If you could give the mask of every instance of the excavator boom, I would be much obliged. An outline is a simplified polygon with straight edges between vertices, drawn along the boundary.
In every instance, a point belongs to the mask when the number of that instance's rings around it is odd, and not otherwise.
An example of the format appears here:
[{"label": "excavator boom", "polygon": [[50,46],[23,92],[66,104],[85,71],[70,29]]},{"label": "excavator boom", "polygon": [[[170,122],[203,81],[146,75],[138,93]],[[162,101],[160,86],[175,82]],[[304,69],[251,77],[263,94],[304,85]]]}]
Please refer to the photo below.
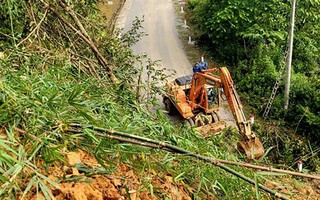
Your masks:
[{"label": "excavator boom", "polygon": [[262,144],[259,139],[251,130],[250,122],[246,120],[245,113],[244,115],[243,107],[235,87],[235,85],[227,68],[222,66],[219,70],[220,72],[220,76],[224,92],[230,108],[235,119],[238,127],[239,132],[242,137],[242,140],[238,142],[237,146],[240,151],[244,152],[249,159],[255,159],[259,158],[264,155],[265,150]]}]

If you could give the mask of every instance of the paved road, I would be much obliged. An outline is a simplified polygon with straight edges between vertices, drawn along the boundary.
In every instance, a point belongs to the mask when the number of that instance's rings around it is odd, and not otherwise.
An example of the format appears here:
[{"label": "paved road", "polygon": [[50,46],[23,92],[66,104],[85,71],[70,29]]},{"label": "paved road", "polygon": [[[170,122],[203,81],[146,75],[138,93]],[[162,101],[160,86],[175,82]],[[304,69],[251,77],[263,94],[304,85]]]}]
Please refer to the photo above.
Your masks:
[{"label": "paved road", "polygon": [[131,26],[132,22],[137,15],[140,19],[144,16],[145,21],[143,24],[144,30],[148,35],[142,38],[133,48],[133,49],[136,54],[147,53],[152,60],[160,60],[160,66],[164,68],[176,70],[176,77],[187,75],[192,73],[191,65],[187,58],[183,49],[181,41],[180,41],[177,29],[178,21],[173,6],[173,0],[126,0],[126,2],[119,17],[118,23],[118,27],[123,28],[126,32]]},{"label": "paved road", "polygon": [[[144,31],[149,35],[146,36],[133,47],[133,49],[136,54],[147,53],[152,60],[159,60],[162,67],[169,69],[173,69],[177,72],[175,76],[176,77],[192,74],[192,66],[188,60],[183,49],[181,41],[180,41],[177,29],[178,21],[173,5],[173,0],[127,0],[118,18],[117,27],[119,28],[123,28],[125,33],[130,28],[132,23],[136,16],[140,18],[144,16],[145,22],[143,23]],[[222,119],[226,121],[228,125],[235,125],[231,112],[226,108],[222,107],[219,113]],[[161,98],[159,97],[160,108],[165,109],[161,102]],[[171,118],[174,122],[182,117]]]}]

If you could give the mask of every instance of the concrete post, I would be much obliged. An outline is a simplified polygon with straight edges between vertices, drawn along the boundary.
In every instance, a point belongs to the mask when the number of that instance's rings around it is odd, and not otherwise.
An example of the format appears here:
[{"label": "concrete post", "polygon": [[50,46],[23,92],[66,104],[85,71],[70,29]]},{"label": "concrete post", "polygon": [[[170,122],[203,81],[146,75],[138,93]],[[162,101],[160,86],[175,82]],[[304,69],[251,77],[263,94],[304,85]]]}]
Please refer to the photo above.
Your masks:
[{"label": "concrete post", "polygon": [[193,45],[194,43],[191,38],[191,36],[189,36],[188,44]]},{"label": "concrete post", "polygon": [[180,12],[183,13],[184,13],[184,10],[182,5],[181,8]]},{"label": "concrete post", "polygon": [[284,109],[286,110],[288,109],[289,101],[290,84],[291,74],[292,53],[293,51],[293,36],[294,32],[295,14],[296,0],[292,0],[291,15],[290,25],[289,40],[289,44],[288,51],[289,49],[287,60],[286,78],[285,83],[284,105]]},{"label": "concrete post", "polygon": [[185,18],[183,26],[184,28],[188,28],[187,23]]}]

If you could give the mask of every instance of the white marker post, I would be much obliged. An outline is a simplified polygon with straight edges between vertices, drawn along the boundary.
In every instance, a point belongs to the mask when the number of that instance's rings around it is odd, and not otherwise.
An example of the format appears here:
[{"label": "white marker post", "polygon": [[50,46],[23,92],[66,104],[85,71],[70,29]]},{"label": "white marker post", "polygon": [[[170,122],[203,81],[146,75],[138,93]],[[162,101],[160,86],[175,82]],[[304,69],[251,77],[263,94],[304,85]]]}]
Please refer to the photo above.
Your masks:
[{"label": "white marker post", "polygon": [[182,5],[181,8],[180,12],[183,13],[184,13],[184,10]]},{"label": "white marker post", "polygon": [[192,39],[191,41],[191,36],[189,36],[189,39],[188,44],[193,44]]},{"label": "white marker post", "polygon": [[184,28],[188,28],[186,19],[185,18],[183,26]]},{"label": "white marker post", "polygon": [[254,124],[254,115],[252,113],[250,116],[250,120],[251,124]]},{"label": "white marker post", "polygon": [[302,172],[302,167],[303,163],[300,159],[297,164],[298,166],[298,171],[301,172]]},{"label": "white marker post", "polygon": [[203,61],[204,63],[204,55],[201,55],[200,59],[202,63]]}]

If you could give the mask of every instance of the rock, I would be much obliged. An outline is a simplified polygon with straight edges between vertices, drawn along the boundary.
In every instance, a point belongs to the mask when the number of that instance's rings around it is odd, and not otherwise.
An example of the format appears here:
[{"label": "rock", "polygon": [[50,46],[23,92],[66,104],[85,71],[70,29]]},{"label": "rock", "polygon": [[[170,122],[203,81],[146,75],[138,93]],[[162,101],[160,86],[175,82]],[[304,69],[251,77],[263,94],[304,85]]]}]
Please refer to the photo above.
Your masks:
[{"label": "rock", "polygon": [[80,155],[76,152],[69,152],[67,155],[67,159],[68,165],[73,166],[78,163],[82,163]]}]

